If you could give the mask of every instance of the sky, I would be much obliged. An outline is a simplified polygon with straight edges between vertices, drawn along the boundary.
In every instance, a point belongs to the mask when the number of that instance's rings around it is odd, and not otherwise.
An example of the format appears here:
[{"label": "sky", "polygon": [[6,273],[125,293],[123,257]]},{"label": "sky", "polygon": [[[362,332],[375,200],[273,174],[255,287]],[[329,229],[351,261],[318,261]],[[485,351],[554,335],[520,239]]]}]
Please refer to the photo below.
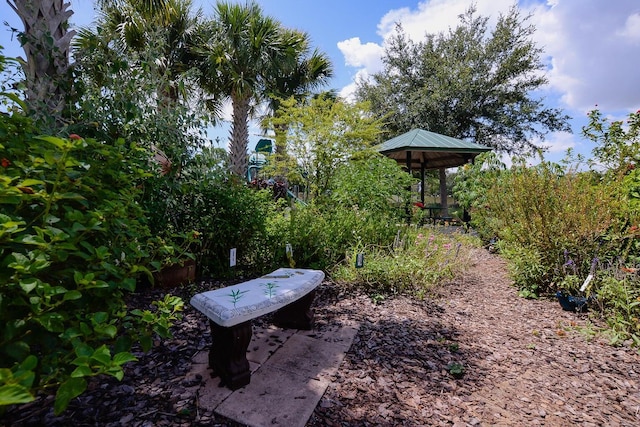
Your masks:
[{"label": "sky", "polygon": [[[490,26],[501,13],[505,14],[516,3],[523,15],[531,15],[529,22],[537,28],[533,39],[544,52],[543,58],[549,83],[535,95],[544,98],[546,106],[560,108],[571,117],[572,133],[558,132],[547,134],[545,141],[535,141],[549,148],[545,158],[556,161],[562,159],[568,147],[589,158],[593,145],[581,136],[581,129],[587,122],[587,112],[597,107],[611,120],[620,120],[640,108],[640,0],[475,0],[479,15],[490,17]],[[426,33],[441,33],[458,25],[458,17],[474,2],[466,0],[257,0],[264,13],[280,21],[284,26],[308,32],[314,46],[327,54],[332,59],[335,75],[326,89],[335,89],[346,98],[353,93],[356,79],[381,71],[385,42],[392,33],[396,23],[401,23],[406,33],[414,40],[421,40]],[[92,0],[70,0],[74,14],[70,20],[73,27],[91,25],[95,15]],[[0,29],[0,45],[4,47],[4,56],[18,56],[24,54],[5,24]],[[5,23],[21,29],[20,20],[4,1],[0,1],[0,15]],[[213,16],[215,2],[211,0],[193,0],[195,5],[201,7],[206,16]],[[208,132],[211,138],[220,137],[223,146],[228,136],[228,124]],[[250,150],[260,138],[258,126],[251,126]],[[227,120],[231,112],[227,108]]]}]

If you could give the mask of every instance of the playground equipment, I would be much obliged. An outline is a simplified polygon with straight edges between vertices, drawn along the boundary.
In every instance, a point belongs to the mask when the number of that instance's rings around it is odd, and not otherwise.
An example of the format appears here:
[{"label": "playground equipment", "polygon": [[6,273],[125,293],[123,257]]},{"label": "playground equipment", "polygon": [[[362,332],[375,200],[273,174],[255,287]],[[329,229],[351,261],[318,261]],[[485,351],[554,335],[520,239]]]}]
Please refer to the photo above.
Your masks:
[{"label": "playground equipment", "polygon": [[267,188],[269,187],[273,189],[274,197],[278,198],[282,198],[286,197],[302,204],[307,204],[303,200],[298,197],[292,192],[282,183],[272,178],[266,179],[260,179],[258,176],[259,172],[267,162],[267,156],[273,153],[273,140],[266,138],[262,138],[257,143],[253,153],[249,157],[247,173],[247,179],[250,184],[257,188]]}]

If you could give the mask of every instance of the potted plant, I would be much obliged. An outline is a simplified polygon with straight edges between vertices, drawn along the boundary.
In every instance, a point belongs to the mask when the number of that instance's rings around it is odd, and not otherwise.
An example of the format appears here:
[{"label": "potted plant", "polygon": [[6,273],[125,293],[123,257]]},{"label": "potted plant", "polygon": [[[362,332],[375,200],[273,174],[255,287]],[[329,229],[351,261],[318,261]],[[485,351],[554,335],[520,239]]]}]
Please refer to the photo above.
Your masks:
[{"label": "potted plant", "polygon": [[164,237],[152,237],[148,242],[151,259],[150,263],[152,276],[152,284],[165,288],[172,287],[195,281],[196,265],[194,252],[199,244],[199,233],[193,230],[192,232],[175,235],[168,238]]},{"label": "potted plant", "polygon": [[571,274],[564,277],[562,281],[559,285],[559,289],[556,293],[556,296],[563,310],[575,312],[587,312],[589,303],[594,299],[591,297],[581,296],[582,290],[585,286],[585,281],[576,275]]}]

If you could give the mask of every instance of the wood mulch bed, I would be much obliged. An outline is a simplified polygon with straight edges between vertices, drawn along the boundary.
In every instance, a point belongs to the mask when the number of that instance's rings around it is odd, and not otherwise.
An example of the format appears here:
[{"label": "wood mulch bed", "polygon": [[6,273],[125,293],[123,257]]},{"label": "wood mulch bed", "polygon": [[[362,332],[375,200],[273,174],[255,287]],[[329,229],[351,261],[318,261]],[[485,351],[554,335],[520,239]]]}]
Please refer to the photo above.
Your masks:
[{"label": "wood mulch bed", "polygon": [[[470,269],[459,279],[440,287],[422,301],[402,296],[389,297],[379,302],[364,294],[329,283],[321,284],[315,304],[317,328],[326,328],[347,320],[360,322],[360,329],[339,370],[308,423],[309,427],[332,426],[369,426],[466,425],[640,426],[640,355],[636,349],[610,346],[601,335],[592,334],[597,328],[585,315],[562,311],[557,301],[520,299],[507,276],[505,262],[483,249],[472,249]],[[184,319],[176,326],[174,339],[157,345],[150,353],[139,355],[141,361],[128,365],[125,380],[102,379],[91,382],[89,391],[71,403],[68,411],[60,417],[54,417],[50,409],[50,399],[11,410],[0,418],[1,426],[175,426],[234,426],[238,424],[202,410],[197,403],[197,389],[201,379],[187,379],[192,355],[209,346],[208,324],[202,315],[186,304]],[[188,301],[191,295],[211,285],[202,284],[173,291]],[[160,290],[137,296],[131,304],[142,306],[161,295]]]}]

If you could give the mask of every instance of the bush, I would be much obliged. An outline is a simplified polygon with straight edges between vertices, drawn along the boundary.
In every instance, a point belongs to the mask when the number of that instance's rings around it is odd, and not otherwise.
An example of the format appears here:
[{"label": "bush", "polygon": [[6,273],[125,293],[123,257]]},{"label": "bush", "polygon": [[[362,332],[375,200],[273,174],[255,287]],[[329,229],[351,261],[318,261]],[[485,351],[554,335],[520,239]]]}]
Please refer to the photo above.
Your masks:
[{"label": "bush", "polygon": [[593,258],[613,249],[604,237],[610,230],[619,228],[619,203],[616,199],[614,187],[598,181],[596,176],[589,172],[566,171],[558,165],[544,162],[536,167],[527,167],[522,164],[515,164],[511,169],[500,174],[491,188],[487,191],[485,209],[474,211],[474,221],[483,222],[483,228],[499,239],[504,254],[514,262],[514,280],[528,296],[556,291],[556,284],[565,276],[562,267],[565,262],[565,253],[569,253],[574,262],[582,272],[588,272]]},{"label": "bush", "polygon": [[142,249],[150,233],[143,221],[144,213],[137,203],[138,188],[148,156],[147,152],[120,139],[111,144],[71,135],[67,139],[48,136],[36,137],[30,121],[19,114],[1,114],[0,122],[0,304],[0,405],[20,404],[33,400],[37,392],[56,392],[55,413],[61,413],[72,398],[82,393],[87,386],[86,377],[105,374],[122,379],[124,364],[136,358],[129,352],[132,345],[139,342],[145,350],[151,347],[152,335],[169,336],[169,325],[183,305],[181,300],[170,296],[155,303],[157,311],[126,311],[124,295],[135,290],[137,275],[147,271],[148,255]]},{"label": "bush", "polygon": [[634,346],[640,347],[640,280],[635,271],[625,271],[617,266],[599,270],[591,289],[591,294],[596,295],[596,300],[602,316],[609,326],[608,333],[612,344],[620,344],[626,340],[631,340]]},{"label": "bush", "polygon": [[[368,292],[385,294],[406,293],[421,296],[432,287],[459,274],[468,265],[466,260],[469,244],[473,244],[472,238],[467,235],[447,235],[435,232],[424,234],[419,229],[405,227],[398,234],[393,244],[386,246],[364,245],[353,247],[346,259],[331,271],[331,278],[336,281],[362,287]],[[356,266],[356,259],[358,254],[364,255],[364,264],[360,267]]]}]

